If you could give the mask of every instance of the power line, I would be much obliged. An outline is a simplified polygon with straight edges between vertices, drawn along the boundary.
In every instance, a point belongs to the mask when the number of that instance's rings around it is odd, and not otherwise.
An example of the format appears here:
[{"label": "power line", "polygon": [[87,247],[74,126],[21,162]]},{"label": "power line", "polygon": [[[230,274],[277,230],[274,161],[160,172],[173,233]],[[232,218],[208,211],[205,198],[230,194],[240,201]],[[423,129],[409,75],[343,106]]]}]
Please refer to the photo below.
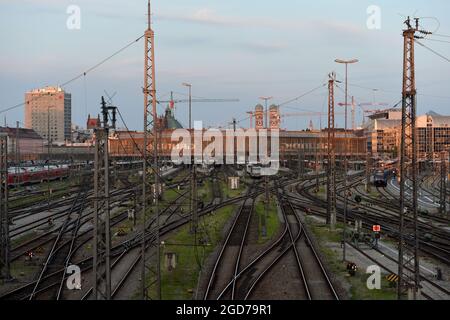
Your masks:
[{"label": "power line", "polygon": [[[141,156],[143,156],[143,152],[139,146],[136,141],[124,120],[123,116],[122,116],[119,108],[117,106],[117,112],[121,121],[125,128],[132,141],[138,152]],[[154,174],[157,174],[159,178],[162,182],[167,184],[168,181],[156,170],[152,167],[150,167],[150,168]],[[174,188],[172,188],[173,191],[180,196],[184,198],[186,197],[185,195],[179,192]],[[123,150],[125,151],[126,150],[124,145],[123,144],[121,139],[119,138],[118,140],[121,145]],[[150,159],[149,162],[150,164]]]},{"label": "power line", "polygon": [[433,33],[433,36],[442,37],[446,38],[450,38],[450,35],[437,34]]},{"label": "power line", "polygon": [[[142,39],[145,35],[141,35],[141,36],[129,43],[125,46],[120,49],[109,56],[93,66],[69,80],[61,84],[60,87],[64,87],[73,82],[81,78],[86,76],[89,72],[90,73],[111,59]],[[25,105],[25,101],[21,103],[17,104],[7,108],[0,110],[0,114],[3,113],[10,111],[17,108]],[[37,96],[33,99],[30,100],[32,101],[36,100],[44,96]]]},{"label": "power line", "polygon": [[444,43],[450,43],[450,41],[437,39],[428,38],[424,38],[425,40],[437,42]]},{"label": "power line", "polygon": [[441,54],[433,49],[425,45],[416,39],[415,42],[417,43],[431,52],[440,57],[448,62],[450,62],[450,59]]},{"label": "power line", "polygon": [[75,81],[84,76],[85,76],[92,71],[96,69],[114,57],[127,49],[144,37],[144,35],[141,35],[141,36],[129,43],[128,44],[101,61],[92,67],[88,69],[84,72],[75,77],[59,86],[63,87]]},{"label": "power line", "polygon": [[325,83],[297,97],[287,101],[277,105],[280,107],[291,103],[295,101],[297,101],[306,96],[326,86],[327,84]]},{"label": "power line", "polygon": [[[399,93],[395,91],[385,90],[386,89],[372,88],[363,86],[349,83],[349,86],[356,87],[362,89],[373,91],[378,91],[386,93],[394,94],[398,94]],[[450,99],[450,96],[442,96],[426,94],[417,93],[417,96],[421,96],[428,97],[443,99]]]}]

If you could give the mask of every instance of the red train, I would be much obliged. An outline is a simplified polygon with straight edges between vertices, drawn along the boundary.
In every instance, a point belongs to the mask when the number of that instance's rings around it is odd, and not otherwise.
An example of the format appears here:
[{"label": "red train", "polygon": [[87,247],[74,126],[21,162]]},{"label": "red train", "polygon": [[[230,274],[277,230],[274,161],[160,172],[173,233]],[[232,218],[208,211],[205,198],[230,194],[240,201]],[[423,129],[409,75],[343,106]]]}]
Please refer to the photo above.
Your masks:
[{"label": "red train", "polygon": [[18,168],[10,167],[8,171],[8,185],[12,187],[19,185],[27,185],[31,184],[40,183],[49,180],[54,180],[67,178],[69,175],[69,166],[65,165],[49,165],[51,166],[28,167],[24,167]]}]

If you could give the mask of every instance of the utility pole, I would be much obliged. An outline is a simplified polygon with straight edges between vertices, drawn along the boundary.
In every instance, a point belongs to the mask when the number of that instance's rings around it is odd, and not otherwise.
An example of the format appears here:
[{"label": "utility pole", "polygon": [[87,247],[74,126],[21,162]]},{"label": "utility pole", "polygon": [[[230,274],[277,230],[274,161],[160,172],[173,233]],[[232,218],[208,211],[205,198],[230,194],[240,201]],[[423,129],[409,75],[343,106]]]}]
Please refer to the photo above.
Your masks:
[{"label": "utility pole", "polygon": [[20,155],[19,137],[19,133],[20,125],[18,120],[16,123],[15,148],[15,161],[16,167],[15,165],[16,180],[16,184],[19,185],[20,179],[20,162],[21,164]]},{"label": "utility pole", "polygon": [[356,107],[355,98],[356,97],[352,96],[352,103],[351,107],[352,107],[351,113],[352,129],[352,130],[356,130]]},{"label": "utility pole", "polygon": [[[356,63],[359,61],[357,59],[349,60],[344,60],[336,59],[335,62],[338,63],[345,64],[345,136],[344,167],[344,211],[343,224],[344,222],[343,231],[343,261],[346,262],[346,239],[347,219],[348,193],[347,186],[348,184],[348,149],[349,151],[348,144],[349,146],[348,137],[348,92],[348,65]],[[353,103],[352,106],[353,109]]]},{"label": "utility pole", "polygon": [[48,143],[47,150],[47,211],[50,211],[51,190],[50,175],[50,168],[51,150],[51,146],[53,142],[51,138],[50,121],[50,108],[53,108],[49,106],[48,105],[47,116],[47,145]]},{"label": "utility pole", "polygon": [[268,129],[270,128],[270,126],[268,118],[268,101],[274,98],[272,97],[260,97],[261,100],[265,101],[265,128]]},{"label": "utility pole", "polygon": [[318,193],[320,189],[319,172],[319,151],[321,154],[322,150],[322,146],[321,148],[322,143],[322,139],[321,138],[322,132],[320,132],[319,135],[319,140],[317,144],[316,143],[315,154],[315,164],[316,182],[316,192]]},{"label": "utility pole", "polygon": [[100,300],[111,300],[111,259],[110,255],[111,241],[110,218],[110,207],[109,176],[110,172],[109,163],[108,136],[109,136],[108,113],[105,102],[102,96],[103,127],[95,128],[95,139],[94,178],[94,252],[93,256],[94,294],[94,298]]},{"label": "utility pole", "polygon": [[10,246],[9,225],[8,202],[8,138],[7,134],[0,134],[0,277],[7,280],[11,279],[10,268]]},{"label": "utility pole", "polygon": [[298,178],[301,179],[304,177],[305,171],[305,151],[303,147],[300,147],[298,153]]},{"label": "utility pole", "polygon": [[446,185],[447,177],[447,156],[445,152],[441,152],[441,157],[440,178],[440,213],[445,216],[447,212],[447,204],[446,206],[447,198],[447,183]]},{"label": "utility pole", "polygon": [[[191,146],[194,145],[194,149],[191,149],[191,160],[192,162],[190,168],[191,169],[190,176],[191,177],[190,182],[191,186],[190,191],[190,210],[192,214],[191,227],[191,233],[195,234],[195,239],[197,239],[198,223],[198,211],[197,207],[198,203],[197,194],[197,179],[195,158],[195,141],[193,144],[191,140]],[[188,88],[189,102],[189,128],[191,135],[191,137],[195,136],[195,129],[192,124],[192,84],[188,83],[183,83],[182,85]]]},{"label": "utility pole", "polygon": [[[402,125],[400,159],[400,210],[399,233],[399,255],[398,272],[399,278],[397,294],[398,299],[402,299],[403,295],[407,292],[410,299],[416,300],[420,294],[419,253],[418,222],[418,158],[416,118],[416,88],[415,71],[414,42],[417,37],[415,32],[421,32],[419,29],[419,19],[415,18],[415,26],[411,26],[411,20],[409,16],[405,23],[408,27],[403,31],[404,45],[402,107]],[[406,184],[408,177],[408,171],[411,185]],[[410,188],[410,193],[406,192]]]},{"label": "utility pole", "polygon": [[327,188],[327,223],[331,229],[335,229],[336,223],[336,189],[335,146],[335,111],[334,109],[335,105],[334,92],[335,78],[335,74],[333,73],[329,75],[330,79],[328,83],[328,92],[329,90],[328,99],[328,137],[327,141],[328,147],[328,161]]},{"label": "utility pole", "polygon": [[371,191],[370,179],[371,177],[371,154],[372,153],[368,152],[366,154],[366,193],[370,193]]},{"label": "utility pole", "polygon": [[[267,230],[266,221],[268,217],[270,197],[269,192],[269,178],[266,174],[266,176],[264,176],[265,192],[265,213],[262,220],[262,231],[264,238],[267,234]],[[266,130],[270,130],[269,118],[268,101],[274,98],[272,97],[260,97],[261,100],[264,100],[265,104],[265,126]]]},{"label": "utility pole", "polygon": [[[161,282],[160,259],[160,234],[159,229],[160,225],[159,208],[159,196],[160,192],[159,181],[158,146],[157,110],[156,87],[154,40],[154,32],[151,27],[151,5],[149,0],[147,6],[148,22],[148,26],[145,32],[145,55],[144,78],[144,135],[143,158],[143,184],[142,227],[141,262],[142,299],[150,299],[148,289],[154,282],[156,285],[156,298],[161,300]],[[146,224],[148,181],[147,173],[148,162],[151,158],[149,155],[148,146],[151,135],[153,138],[153,158],[154,192],[153,194],[154,212],[156,219],[156,232],[155,236],[156,248],[156,270],[150,274],[156,274],[156,279],[148,286],[146,282],[147,269],[151,269],[151,265],[147,262],[146,251],[147,245]]]},{"label": "utility pole", "polygon": [[234,148],[233,153],[234,151],[234,157],[233,155],[235,169],[237,170],[237,164],[238,160],[237,153],[237,139],[236,134],[237,122],[235,118],[234,117],[232,122],[233,126],[234,142],[233,141]]}]

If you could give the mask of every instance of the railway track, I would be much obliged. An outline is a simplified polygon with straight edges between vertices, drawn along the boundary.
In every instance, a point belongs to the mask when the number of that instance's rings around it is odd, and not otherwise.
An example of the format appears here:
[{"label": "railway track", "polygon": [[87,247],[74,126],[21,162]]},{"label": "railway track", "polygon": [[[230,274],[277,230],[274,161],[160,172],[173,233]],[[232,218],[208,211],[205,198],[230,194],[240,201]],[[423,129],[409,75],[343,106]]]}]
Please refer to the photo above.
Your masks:
[{"label": "railway track", "polygon": [[[161,235],[163,235],[189,223],[190,219],[190,213],[183,215],[177,215],[176,210],[172,210],[172,212],[165,220],[165,225],[161,224],[160,229]],[[56,286],[60,286],[61,282],[59,276],[66,269],[62,268],[60,270],[43,276],[41,280],[41,286],[36,290],[35,295],[48,295],[48,291],[54,291]],[[111,254],[112,258],[117,259],[123,255],[123,257],[127,256],[131,249],[138,248],[140,247],[142,239],[141,233],[140,233],[131,239],[118,244],[112,248]],[[33,290],[37,283],[37,279],[33,281],[0,296],[0,300],[22,300],[29,299]],[[242,196],[227,200],[219,204],[211,205],[199,212],[200,216],[213,212],[221,208],[241,201],[247,197]],[[92,257],[91,257],[77,261],[72,261],[74,264],[79,265],[83,274],[89,272],[92,268]],[[149,230],[145,235],[151,240],[154,236],[154,230],[150,230],[150,227],[154,224],[154,218],[152,223],[150,222],[147,229]],[[126,282],[126,279],[120,281],[121,285]],[[127,214],[125,211],[123,214],[125,220]],[[250,195],[256,197],[257,193]],[[172,218],[176,216],[176,220]],[[131,265],[129,270],[132,270]]]},{"label": "railway track", "polygon": [[230,299],[234,299],[235,291],[235,282],[234,280],[238,272],[243,249],[245,245],[246,239],[251,217],[254,207],[255,197],[248,197],[240,207],[239,211],[235,218],[231,227],[223,243],[220,251],[217,257],[212,271],[210,276],[204,296],[204,300],[208,300],[216,299],[219,295],[221,291],[227,284],[230,280],[233,282],[232,289],[230,293]]},{"label": "railway track", "polygon": [[[241,219],[241,232],[237,233],[239,241],[229,241],[236,230],[232,227],[223,245],[209,279],[208,286],[203,299],[232,300],[245,300],[262,298],[257,295],[262,289],[266,293],[261,297],[268,298],[267,288],[274,294],[279,294],[272,286],[275,279],[289,278],[289,299],[339,299],[337,294],[320,259],[311,243],[309,236],[304,230],[299,217],[288,200],[279,193],[277,185],[273,190],[281,204],[282,213],[284,220],[283,227],[276,239],[265,249],[247,263],[243,263],[242,254],[245,250],[245,245],[247,234],[249,218],[245,214],[237,217],[235,222]],[[249,207],[249,203],[244,203],[242,208]],[[289,271],[282,269],[289,265]],[[285,275],[274,274],[281,271]],[[226,259],[231,255],[233,259]],[[295,276],[290,278],[287,274]],[[253,199],[248,200],[253,204]]]},{"label": "railway track", "polygon": [[[449,295],[450,291],[444,287],[435,282],[431,280],[427,277],[421,274],[421,279],[427,286],[439,291],[445,295]],[[376,248],[369,244],[371,246],[370,250],[373,250],[377,252],[385,258],[391,261],[391,262],[398,263],[397,258],[391,253],[389,254]],[[390,272],[395,274],[395,272],[377,261],[373,257],[363,250],[361,248],[355,247],[355,249],[365,256],[379,265]],[[327,216],[322,202],[316,199],[318,204],[315,209],[313,213],[320,216]],[[310,208],[309,201],[312,200],[310,196],[307,196],[306,199],[307,203],[302,205],[302,207],[307,206]],[[394,238],[396,234],[396,230],[388,230],[387,233]],[[427,247],[425,250],[424,248],[420,249],[426,254],[430,255],[430,249]],[[370,228],[371,222],[367,223],[366,221],[365,226]],[[307,191],[310,187],[308,186],[304,186]],[[432,297],[428,295],[427,299],[432,299]],[[305,192],[298,192],[304,195],[305,195]],[[295,200],[301,202],[300,198]],[[445,258],[440,255],[441,260]],[[422,248],[424,243],[421,242]],[[352,245],[349,242],[348,245]]]},{"label": "railway track", "polygon": [[299,299],[316,300],[339,300],[339,297],[329,276],[318,254],[311,241],[307,231],[298,215],[292,205],[289,199],[283,196],[279,189],[277,189],[277,197],[287,229],[289,237],[288,241],[289,245],[285,251],[275,259],[273,263],[268,266],[253,283],[246,295],[244,299],[251,299],[257,290],[258,286],[262,286],[264,281],[268,279],[270,284],[270,274],[273,268],[283,264],[283,259],[287,259],[287,253],[291,253],[292,260],[295,260],[299,278],[301,281],[299,295]]}]

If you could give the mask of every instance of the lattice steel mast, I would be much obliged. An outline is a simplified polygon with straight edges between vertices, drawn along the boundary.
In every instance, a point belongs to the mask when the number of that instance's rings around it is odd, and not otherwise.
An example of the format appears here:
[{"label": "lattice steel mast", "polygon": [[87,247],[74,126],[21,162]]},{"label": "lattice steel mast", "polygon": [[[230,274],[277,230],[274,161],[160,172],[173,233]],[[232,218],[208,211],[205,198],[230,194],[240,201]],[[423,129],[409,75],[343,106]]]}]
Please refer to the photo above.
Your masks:
[{"label": "lattice steel mast", "polygon": [[371,160],[372,156],[371,152],[368,151],[366,154],[366,188],[366,193],[370,193],[371,191]]},{"label": "lattice steel mast", "polygon": [[10,247],[9,226],[8,203],[8,145],[7,141],[8,139],[7,134],[0,134],[0,276],[8,281],[11,277],[10,270]]},{"label": "lattice steel mast", "polygon": [[447,184],[446,182],[448,173],[447,164],[447,160],[448,158],[446,152],[441,152],[441,157],[440,178],[440,212],[442,215],[446,215],[447,211]]},{"label": "lattice steel mast", "polygon": [[336,158],[335,153],[335,107],[334,91],[335,79],[335,75],[334,73],[330,75],[330,79],[328,83],[328,92],[329,90],[328,99],[328,137],[327,141],[328,147],[328,163],[327,186],[327,225],[328,223],[333,230],[336,225],[336,171],[335,162]]},{"label": "lattice steel mast", "polygon": [[[156,97],[154,39],[154,32],[151,27],[151,4],[149,0],[147,8],[148,20],[148,27],[145,33],[145,54],[144,77],[144,86],[143,90],[144,96],[144,137],[143,160],[143,179],[142,234],[141,255],[142,298],[145,300],[150,298],[149,289],[156,282],[156,298],[161,299],[160,272],[160,258],[159,221],[159,196],[160,192],[159,181],[158,154],[157,102]],[[156,229],[155,233],[156,253],[156,270],[152,270],[151,265],[146,256],[146,250],[148,246],[147,239],[146,217],[148,201],[148,191],[151,190],[154,207],[153,211],[156,218],[155,223]],[[154,178],[154,183],[153,188],[148,188],[149,179],[147,170],[149,161],[153,160],[153,166],[152,171]],[[148,284],[146,281],[147,270],[155,274],[155,280]],[[152,143],[153,159],[150,155],[148,148],[150,137],[152,137]]]},{"label": "lattice steel mast", "polygon": [[[397,293],[400,300],[408,292],[410,298],[416,300],[420,294],[419,251],[418,225],[417,221],[418,215],[418,158],[416,116],[416,92],[414,44],[416,37],[416,32],[419,32],[419,19],[415,18],[415,26],[411,26],[411,20],[409,17],[405,22],[408,28],[403,31],[404,45],[403,78],[402,125],[400,159],[400,212],[399,235],[399,259],[398,270],[399,280]],[[407,183],[408,177],[410,178],[410,188]]]},{"label": "lattice steel mast", "polygon": [[110,172],[109,163],[108,137],[109,135],[108,112],[104,98],[102,98],[103,127],[95,128],[95,148],[94,171],[94,241],[93,264],[94,284],[93,289],[94,299],[107,300],[111,300],[111,251],[110,208],[110,185],[109,176]]}]

